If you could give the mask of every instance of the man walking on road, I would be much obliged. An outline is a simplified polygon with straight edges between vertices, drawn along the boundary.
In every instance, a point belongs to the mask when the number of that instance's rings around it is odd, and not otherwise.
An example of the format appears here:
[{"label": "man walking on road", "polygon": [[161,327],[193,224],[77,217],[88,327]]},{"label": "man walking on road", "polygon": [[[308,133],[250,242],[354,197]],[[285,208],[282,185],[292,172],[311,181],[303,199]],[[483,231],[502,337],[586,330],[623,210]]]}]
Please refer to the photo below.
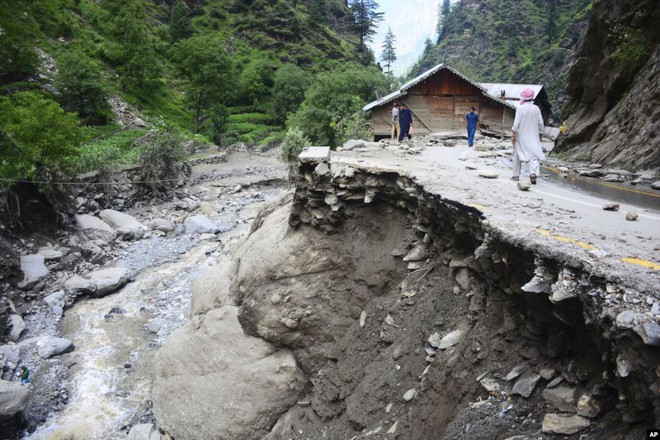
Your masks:
[{"label": "man walking on road", "polygon": [[465,118],[466,122],[468,142],[468,146],[471,147],[473,146],[474,136],[479,124],[479,117],[477,113],[475,113],[475,108],[471,106],[470,112],[466,114]]},{"label": "man walking on road", "polygon": [[544,128],[543,120],[540,109],[533,103],[534,95],[533,89],[526,88],[521,94],[520,106],[517,108],[512,129],[513,159],[513,180],[519,180],[521,162],[528,162],[530,170],[530,182],[535,185],[537,177],[540,176],[540,161],[545,159],[541,144],[541,138]]}]

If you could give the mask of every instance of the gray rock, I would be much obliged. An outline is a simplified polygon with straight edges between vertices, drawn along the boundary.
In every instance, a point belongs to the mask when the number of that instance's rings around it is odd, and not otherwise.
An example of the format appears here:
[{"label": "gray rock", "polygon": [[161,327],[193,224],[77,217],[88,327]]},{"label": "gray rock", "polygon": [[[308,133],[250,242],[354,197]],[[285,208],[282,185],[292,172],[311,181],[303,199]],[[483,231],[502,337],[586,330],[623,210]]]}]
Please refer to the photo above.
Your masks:
[{"label": "gray rock", "polygon": [[429,337],[427,342],[428,342],[431,347],[436,348],[436,349],[440,347],[440,345],[442,338],[440,335],[441,334],[437,332],[435,333],[434,333]]},{"label": "gray rock", "polygon": [[643,324],[635,327],[634,331],[639,334],[645,344],[651,346],[660,347],[660,325],[654,322],[644,322]]},{"label": "gray rock", "polygon": [[22,385],[18,382],[12,382],[4,380],[0,380],[0,423],[4,423],[12,419],[21,418],[27,406],[31,392],[31,387]]},{"label": "gray rock", "polygon": [[655,190],[660,190],[660,181],[656,181],[652,183],[651,183],[650,187]]},{"label": "gray rock", "polygon": [[421,261],[426,259],[429,255],[427,246],[423,243],[420,243],[413,248],[403,259],[404,262],[415,261]]},{"label": "gray rock", "polygon": [[41,247],[38,252],[38,254],[43,256],[46,261],[56,260],[61,258],[64,255],[62,251],[55,249],[51,247]]},{"label": "gray rock", "polygon": [[173,232],[176,228],[175,223],[165,219],[159,218],[155,218],[157,219],[152,220],[149,226],[153,230],[162,231],[160,232],[169,233]]},{"label": "gray rock", "polygon": [[602,209],[608,211],[619,211],[620,207],[620,205],[616,203],[610,203],[612,204],[607,204],[602,206]]},{"label": "gray rock", "polygon": [[530,281],[521,287],[521,290],[528,293],[543,293],[548,295],[552,294],[552,285],[547,281],[541,277],[535,275]]},{"label": "gray rock", "polygon": [[633,211],[628,211],[625,218],[628,221],[635,221],[638,219],[638,215],[637,213]]},{"label": "gray rock", "polygon": [[238,308],[234,306],[225,306],[208,312],[201,318],[195,317],[181,329],[169,336],[164,344],[157,352],[154,361],[154,378],[152,391],[153,409],[160,428],[175,438],[201,439],[206,438],[230,438],[235,439],[264,438],[283,412],[296,403],[306,382],[305,376],[298,368],[292,353],[288,350],[279,350],[262,339],[246,335],[238,320]]},{"label": "gray rock", "polygon": [[158,430],[151,424],[139,424],[133,426],[129,432],[128,437],[127,435],[126,440],[161,440],[162,437]]},{"label": "gray rock", "polygon": [[30,288],[36,284],[41,280],[48,275],[48,270],[45,264],[45,259],[43,255],[35,254],[31,255],[25,255],[20,257],[20,266],[23,273],[24,277],[19,286],[24,289]]},{"label": "gray rock", "polygon": [[403,398],[407,402],[411,400],[417,396],[417,390],[413,388],[414,389],[410,389],[404,393]]},{"label": "gray rock", "polygon": [[471,287],[471,281],[469,271],[469,269],[465,268],[460,268],[456,271],[455,278],[457,283],[463,291],[469,291]]},{"label": "gray rock", "polygon": [[528,398],[532,393],[537,383],[541,377],[539,374],[527,374],[518,379],[514,385],[511,390],[510,395],[519,395],[523,397]]},{"label": "gray rock", "polygon": [[65,299],[66,295],[64,291],[60,290],[49,295],[42,300],[52,308],[57,307],[63,308],[65,304]]},{"label": "gray rock", "polygon": [[506,378],[507,382],[517,378],[524,372],[527,367],[527,363],[523,363],[516,366],[507,374]]},{"label": "gray rock", "polygon": [[42,337],[31,338],[21,342],[18,345],[20,349],[29,345],[35,344],[37,348],[37,352],[40,357],[44,359],[48,359],[55,356],[72,351],[74,349],[74,345],[69,339],[48,336]]},{"label": "gray rock", "polygon": [[484,378],[479,381],[486,391],[491,392],[495,392],[502,391],[504,388],[503,384],[497,380],[493,378],[489,378],[488,377]]},{"label": "gray rock", "polygon": [[566,435],[571,435],[581,431],[589,427],[591,423],[589,419],[577,415],[557,414],[546,414],[542,422],[542,433],[550,433]]},{"label": "gray rock", "polygon": [[157,319],[150,320],[145,326],[150,333],[158,333],[159,330],[164,326],[166,322],[164,319],[160,318],[155,318]]},{"label": "gray rock", "polygon": [[113,267],[91,272],[83,276],[74,276],[65,282],[64,287],[66,291],[73,292],[87,293],[95,297],[99,297],[104,296],[113,292],[127,284],[130,279],[128,269],[121,267]]},{"label": "gray rock", "polygon": [[86,214],[81,214],[76,216],[76,226],[77,228],[87,232],[98,232],[114,237],[116,233],[114,229],[108,224],[99,218],[92,215]]},{"label": "gray rock", "polygon": [[127,214],[117,211],[109,209],[106,209],[99,212],[99,217],[116,230],[121,235],[125,238],[138,240],[142,238],[145,232],[148,228],[139,222],[133,217]]},{"label": "gray rock", "polygon": [[11,344],[13,345],[4,345],[0,346],[0,354],[4,360],[15,364],[19,362],[21,357],[20,349],[17,345]]},{"label": "gray rock", "polygon": [[543,391],[542,395],[544,399],[558,410],[567,413],[575,413],[576,410],[574,405],[575,395],[575,389],[564,386],[553,388],[547,388]]},{"label": "gray rock", "polygon": [[577,414],[584,417],[593,418],[597,417],[600,412],[602,408],[601,402],[593,396],[588,394],[584,394],[578,399],[577,408]]},{"label": "gray rock", "polygon": [[486,169],[482,169],[477,171],[478,176],[489,179],[495,179],[499,177],[499,173],[493,170]]},{"label": "gray rock", "polygon": [[14,342],[18,340],[25,329],[26,325],[23,319],[20,315],[16,314],[11,314],[8,319],[7,323],[10,330],[8,335],[8,339]]},{"label": "gray rock", "polygon": [[442,338],[438,347],[439,349],[443,350],[452,347],[460,342],[464,335],[464,330],[458,329],[449,333]]},{"label": "gray rock", "polygon": [[517,184],[517,188],[522,191],[529,191],[531,187],[532,186],[528,183],[519,181]]},{"label": "gray rock", "polygon": [[634,328],[639,320],[643,319],[643,314],[627,310],[619,313],[616,318],[616,323],[619,327],[624,328],[630,328],[628,329]]},{"label": "gray rock", "polygon": [[185,231],[187,234],[206,233],[214,233],[218,231],[217,227],[208,217],[201,215],[197,215],[186,218],[184,222]]}]

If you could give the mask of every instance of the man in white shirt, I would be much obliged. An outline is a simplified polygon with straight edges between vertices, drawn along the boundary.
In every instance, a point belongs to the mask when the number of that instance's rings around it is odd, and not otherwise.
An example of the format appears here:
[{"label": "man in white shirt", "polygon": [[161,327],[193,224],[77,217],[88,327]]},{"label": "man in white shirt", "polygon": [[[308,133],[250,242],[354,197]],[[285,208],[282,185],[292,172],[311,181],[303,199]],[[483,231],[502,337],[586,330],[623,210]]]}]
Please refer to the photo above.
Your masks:
[{"label": "man in white shirt", "polygon": [[400,131],[399,120],[399,107],[397,102],[393,102],[392,115],[392,120],[391,139],[397,139]]}]

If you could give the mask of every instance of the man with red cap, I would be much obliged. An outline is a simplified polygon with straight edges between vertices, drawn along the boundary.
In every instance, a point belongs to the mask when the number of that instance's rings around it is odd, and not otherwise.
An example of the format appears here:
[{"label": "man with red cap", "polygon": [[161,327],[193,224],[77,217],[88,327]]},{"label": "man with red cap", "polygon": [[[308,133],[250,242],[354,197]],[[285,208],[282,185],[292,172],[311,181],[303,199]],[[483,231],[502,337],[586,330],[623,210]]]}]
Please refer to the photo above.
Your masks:
[{"label": "man with red cap", "polygon": [[534,95],[534,91],[528,88],[521,92],[520,106],[517,108],[512,129],[513,159],[513,180],[519,180],[521,162],[528,162],[530,170],[530,183],[536,184],[537,177],[540,176],[540,161],[545,159],[541,144],[541,138],[544,128],[544,124],[540,109],[533,103]]}]

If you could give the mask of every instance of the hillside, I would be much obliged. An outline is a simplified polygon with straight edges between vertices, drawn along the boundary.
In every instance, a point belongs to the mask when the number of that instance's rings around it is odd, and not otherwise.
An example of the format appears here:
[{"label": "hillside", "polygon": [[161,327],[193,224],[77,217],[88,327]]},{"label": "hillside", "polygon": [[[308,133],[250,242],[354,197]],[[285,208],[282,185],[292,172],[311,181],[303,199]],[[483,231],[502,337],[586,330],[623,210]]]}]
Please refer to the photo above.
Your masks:
[{"label": "hillside", "polygon": [[424,54],[413,70],[414,75],[442,62],[446,62],[479,82],[501,82],[545,84],[556,118],[561,119],[561,109],[565,97],[564,86],[569,63],[587,19],[592,3],[588,0],[547,1],[529,0],[462,0],[452,6],[450,13],[443,18],[441,32],[437,42],[427,47]]},{"label": "hillside", "polygon": [[[300,102],[310,76],[348,62],[370,63],[372,55],[356,50],[359,39],[355,33],[350,11],[343,0],[288,0],[266,1],[208,0],[128,0],[106,1],[80,0],[18,0],[0,9],[0,27],[3,37],[0,41],[0,56],[10,61],[0,67],[1,95],[8,96],[18,91],[45,90],[67,111],[77,111],[85,125],[102,126],[114,123],[114,117],[101,96],[117,96],[137,109],[149,123],[201,134],[219,144],[229,144],[237,140],[267,144],[269,135],[279,136],[288,113],[294,110]],[[76,95],[71,103],[62,95],[61,70],[66,71]],[[87,92],[92,81],[96,83],[95,92]],[[209,66],[209,71],[202,73],[202,66]]]},{"label": "hillside", "polygon": [[660,3],[652,0],[605,0],[595,2],[588,29],[577,53],[578,58],[571,68],[567,80],[568,103],[566,107],[567,121],[567,135],[560,140],[557,149],[571,158],[615,165],[633,170],[652,170],[651,177],[660,167],[660,111],[657,104],[660,100],[660,33],[657,28],[660,17]]}]

